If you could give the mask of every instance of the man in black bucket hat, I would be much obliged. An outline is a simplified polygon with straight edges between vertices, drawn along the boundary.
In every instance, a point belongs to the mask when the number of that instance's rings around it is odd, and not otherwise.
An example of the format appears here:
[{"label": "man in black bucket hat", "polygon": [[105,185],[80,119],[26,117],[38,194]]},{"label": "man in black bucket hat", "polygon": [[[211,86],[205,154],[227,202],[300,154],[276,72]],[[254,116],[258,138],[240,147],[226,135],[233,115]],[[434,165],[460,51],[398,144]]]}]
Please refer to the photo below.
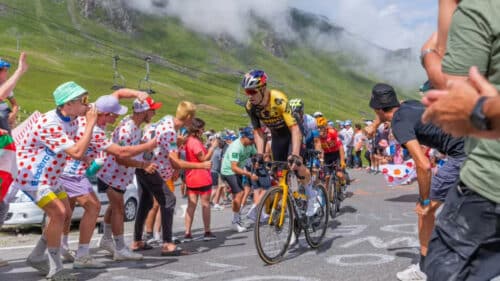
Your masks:
[{"label": "man in black bucket hat", "polygon": [[[375,111],[377,118],[369,130],[374,132],[381,122],[391,122],[393,134],[398,142],[408,150],[416,165],[419,194],[416,210],[418,217],[418,232],[421,258],[418,264],[412,265],[397,274],[398,280],[426,280],[426,275],[422,271],[435,219],[435,213],[437,209],[444,201],[449,189],[455,185],[459,178],[460,168],[466,156],[463,147],[463,138],[452,137],[433,124],[422,124],[421,118],[425,110],[424,105],[418,101],[411,100],[400,103],[394,89],[389,85],[380,83],[373,87],[369,105]],[[448,160],[444,166],[439,169],[436,175],[432,175],[430,160],[426,156],[420,145],[427,146],[447,155]]]}]

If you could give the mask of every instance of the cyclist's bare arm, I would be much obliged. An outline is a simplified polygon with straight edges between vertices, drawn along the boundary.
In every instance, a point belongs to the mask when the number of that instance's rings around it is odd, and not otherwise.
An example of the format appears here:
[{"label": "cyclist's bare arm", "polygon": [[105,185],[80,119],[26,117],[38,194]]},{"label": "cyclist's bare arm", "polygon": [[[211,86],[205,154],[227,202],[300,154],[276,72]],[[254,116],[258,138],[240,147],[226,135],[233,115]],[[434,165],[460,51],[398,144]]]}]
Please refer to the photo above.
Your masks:
[{"label": "cyclist's bare arm", "polygon": [[264,141],[265,143],[264,135],[261,129],[260,128],[256,128],[255,130],[254,128],[254,140],[257,152],[257,154],[263,154],[264,152]]},{"label": "cyclist's bare arm", "polygon": [[291,126],[290,125],[289,129],[291,133],[292,141],[292,155],[300,155],[300,149],[302,141],[302,135],[299,126],[296,124]]}]

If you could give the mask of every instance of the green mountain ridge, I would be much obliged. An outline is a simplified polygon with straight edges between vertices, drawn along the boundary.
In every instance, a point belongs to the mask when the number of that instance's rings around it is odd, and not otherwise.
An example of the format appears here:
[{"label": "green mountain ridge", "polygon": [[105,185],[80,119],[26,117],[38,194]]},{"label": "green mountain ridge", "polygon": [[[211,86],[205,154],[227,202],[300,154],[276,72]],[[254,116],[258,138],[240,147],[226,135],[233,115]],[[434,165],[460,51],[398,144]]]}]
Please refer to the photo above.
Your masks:
[{"label": "green mountain ridge", "polygon": [[[126,87],[137,88],[140,80],[146,76],[144,57],[152,57],[150,79],[156,93],[153,97],[164,104],[155,118],[174,113],[177,103],[182,100],[194,101],[199,107],[199,116],[207,121],[207,128],[235,128],[249,123],[243,108],[235,103],[236,99],[245,99],[238,88],[242,74],[252,68],[264,69],[270,77],[270,87],[284,91],[290,98],[299,97],[304,99],[307,112],[321,111],[332,120],[349,118],[358,121],[372,116],[368,103],[371,88],[376,80],[354,72],[342,65],[355,59],[344,54],[321,51],[302,43],[278,39],[271,30],[259,29],[252,34],[252,41],[249,45],[240,44],[228,37],[212,37],[189,30],[176,18],[135,12],[129,19],[133,24],[133,29],[115,28],[112,21],[106,20],[107,13],[97,5],[92,16],[88,16],[80,0],[5,0],[0,6],[0,56],[15,64],[20,50],[27,51],[30,68],[15,90],[16,97],[24,112],[22,119],[35,110],[46,111],[54,107],[52,93],[57,86],[65,81],[74,80],[90,91],[92,101],[100,95],[110,93],[113,80],[112,57],[119,54],[118,71],[126,80]],[[322,21],[325,32],[341,32],[342,28],[325,26]]]}]

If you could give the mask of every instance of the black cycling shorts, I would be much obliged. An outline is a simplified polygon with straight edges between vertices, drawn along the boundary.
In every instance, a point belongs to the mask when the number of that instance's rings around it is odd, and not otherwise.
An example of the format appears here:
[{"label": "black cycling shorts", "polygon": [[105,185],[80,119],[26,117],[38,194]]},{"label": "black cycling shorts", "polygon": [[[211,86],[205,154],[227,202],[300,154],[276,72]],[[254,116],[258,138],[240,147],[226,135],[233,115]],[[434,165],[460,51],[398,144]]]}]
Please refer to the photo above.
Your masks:
[{"label": "black cycling shorts", "polygon": [[288,134],[277,135],[273,135],[272,138],[271,147],[273,159],[275,161],[287,161],[288,157],[291,152],[292,146],[291,135],[288,131]]},{"label": "black cycling shorts", "polygon": [[[325,172],[328,174],[333,172],[335,167],[336,166],[338,166],[338,162],[340,161],[340,152],[338,151],[334,152],[328,153],[324,153],[324,163],[326,167]],[[335,168],[339,169],[339,167],[337,167]]]}]

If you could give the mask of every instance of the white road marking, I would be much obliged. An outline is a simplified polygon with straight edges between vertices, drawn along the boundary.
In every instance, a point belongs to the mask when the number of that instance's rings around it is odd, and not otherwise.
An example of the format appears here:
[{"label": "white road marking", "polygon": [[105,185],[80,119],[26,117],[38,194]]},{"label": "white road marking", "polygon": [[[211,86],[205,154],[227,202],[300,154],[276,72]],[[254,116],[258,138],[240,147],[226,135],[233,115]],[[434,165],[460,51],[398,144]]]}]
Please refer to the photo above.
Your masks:
[{"label": "white road marking", "polygon": [[404,224],[388,225],[381,227],[380,230],[393,233],[408,234],[417,234],[418,232],[417,225],[416,223],[412,223],[410,224]]},{"label": "white road marking", "polygon": [[399,237],[385,242],[381,239],[377,237],[373,236],[368,236],[350,241],[340,246],[342,248],[347,248],[366,242],[370,243],[374,247],[380,249],[386,249],[392,246],[404,244],[408,247],[419,247],[419,241],[414,237]]},{"label": "white road marking", "polygon": [[232,281],[250,281],[269,280],[273,280],[277,281],[281,280],[302,281],[319,281],[320,279],[313,278],[309,277],[295,276],[286,276],[278,275],[268,276],[264,276],[254,275],[256,276],[251,276],[234,279],[229,280]]},{"label": "white road marking", "polygon": [[369,225],[340,225],[333,229],[333,231],[327,231],[326,235],[325,236],[329,238],[332,238],[338,236],[353,236],[358,235],[364,231],[368,226]]},{"label": "white road marking", "polygon": [[[377,265],[386,263],[391,262],[396,258],[390,255],[377,254],[373,254],[369,253],[370,254],[362,254],[340,255],[335,255],[330,257],[326,259],[327,263],[333,264],[341,266],[348,266]],[[365,258],[369,258],[372,260],[362,261],[349,261],[352,260],[367,259]]]}]

